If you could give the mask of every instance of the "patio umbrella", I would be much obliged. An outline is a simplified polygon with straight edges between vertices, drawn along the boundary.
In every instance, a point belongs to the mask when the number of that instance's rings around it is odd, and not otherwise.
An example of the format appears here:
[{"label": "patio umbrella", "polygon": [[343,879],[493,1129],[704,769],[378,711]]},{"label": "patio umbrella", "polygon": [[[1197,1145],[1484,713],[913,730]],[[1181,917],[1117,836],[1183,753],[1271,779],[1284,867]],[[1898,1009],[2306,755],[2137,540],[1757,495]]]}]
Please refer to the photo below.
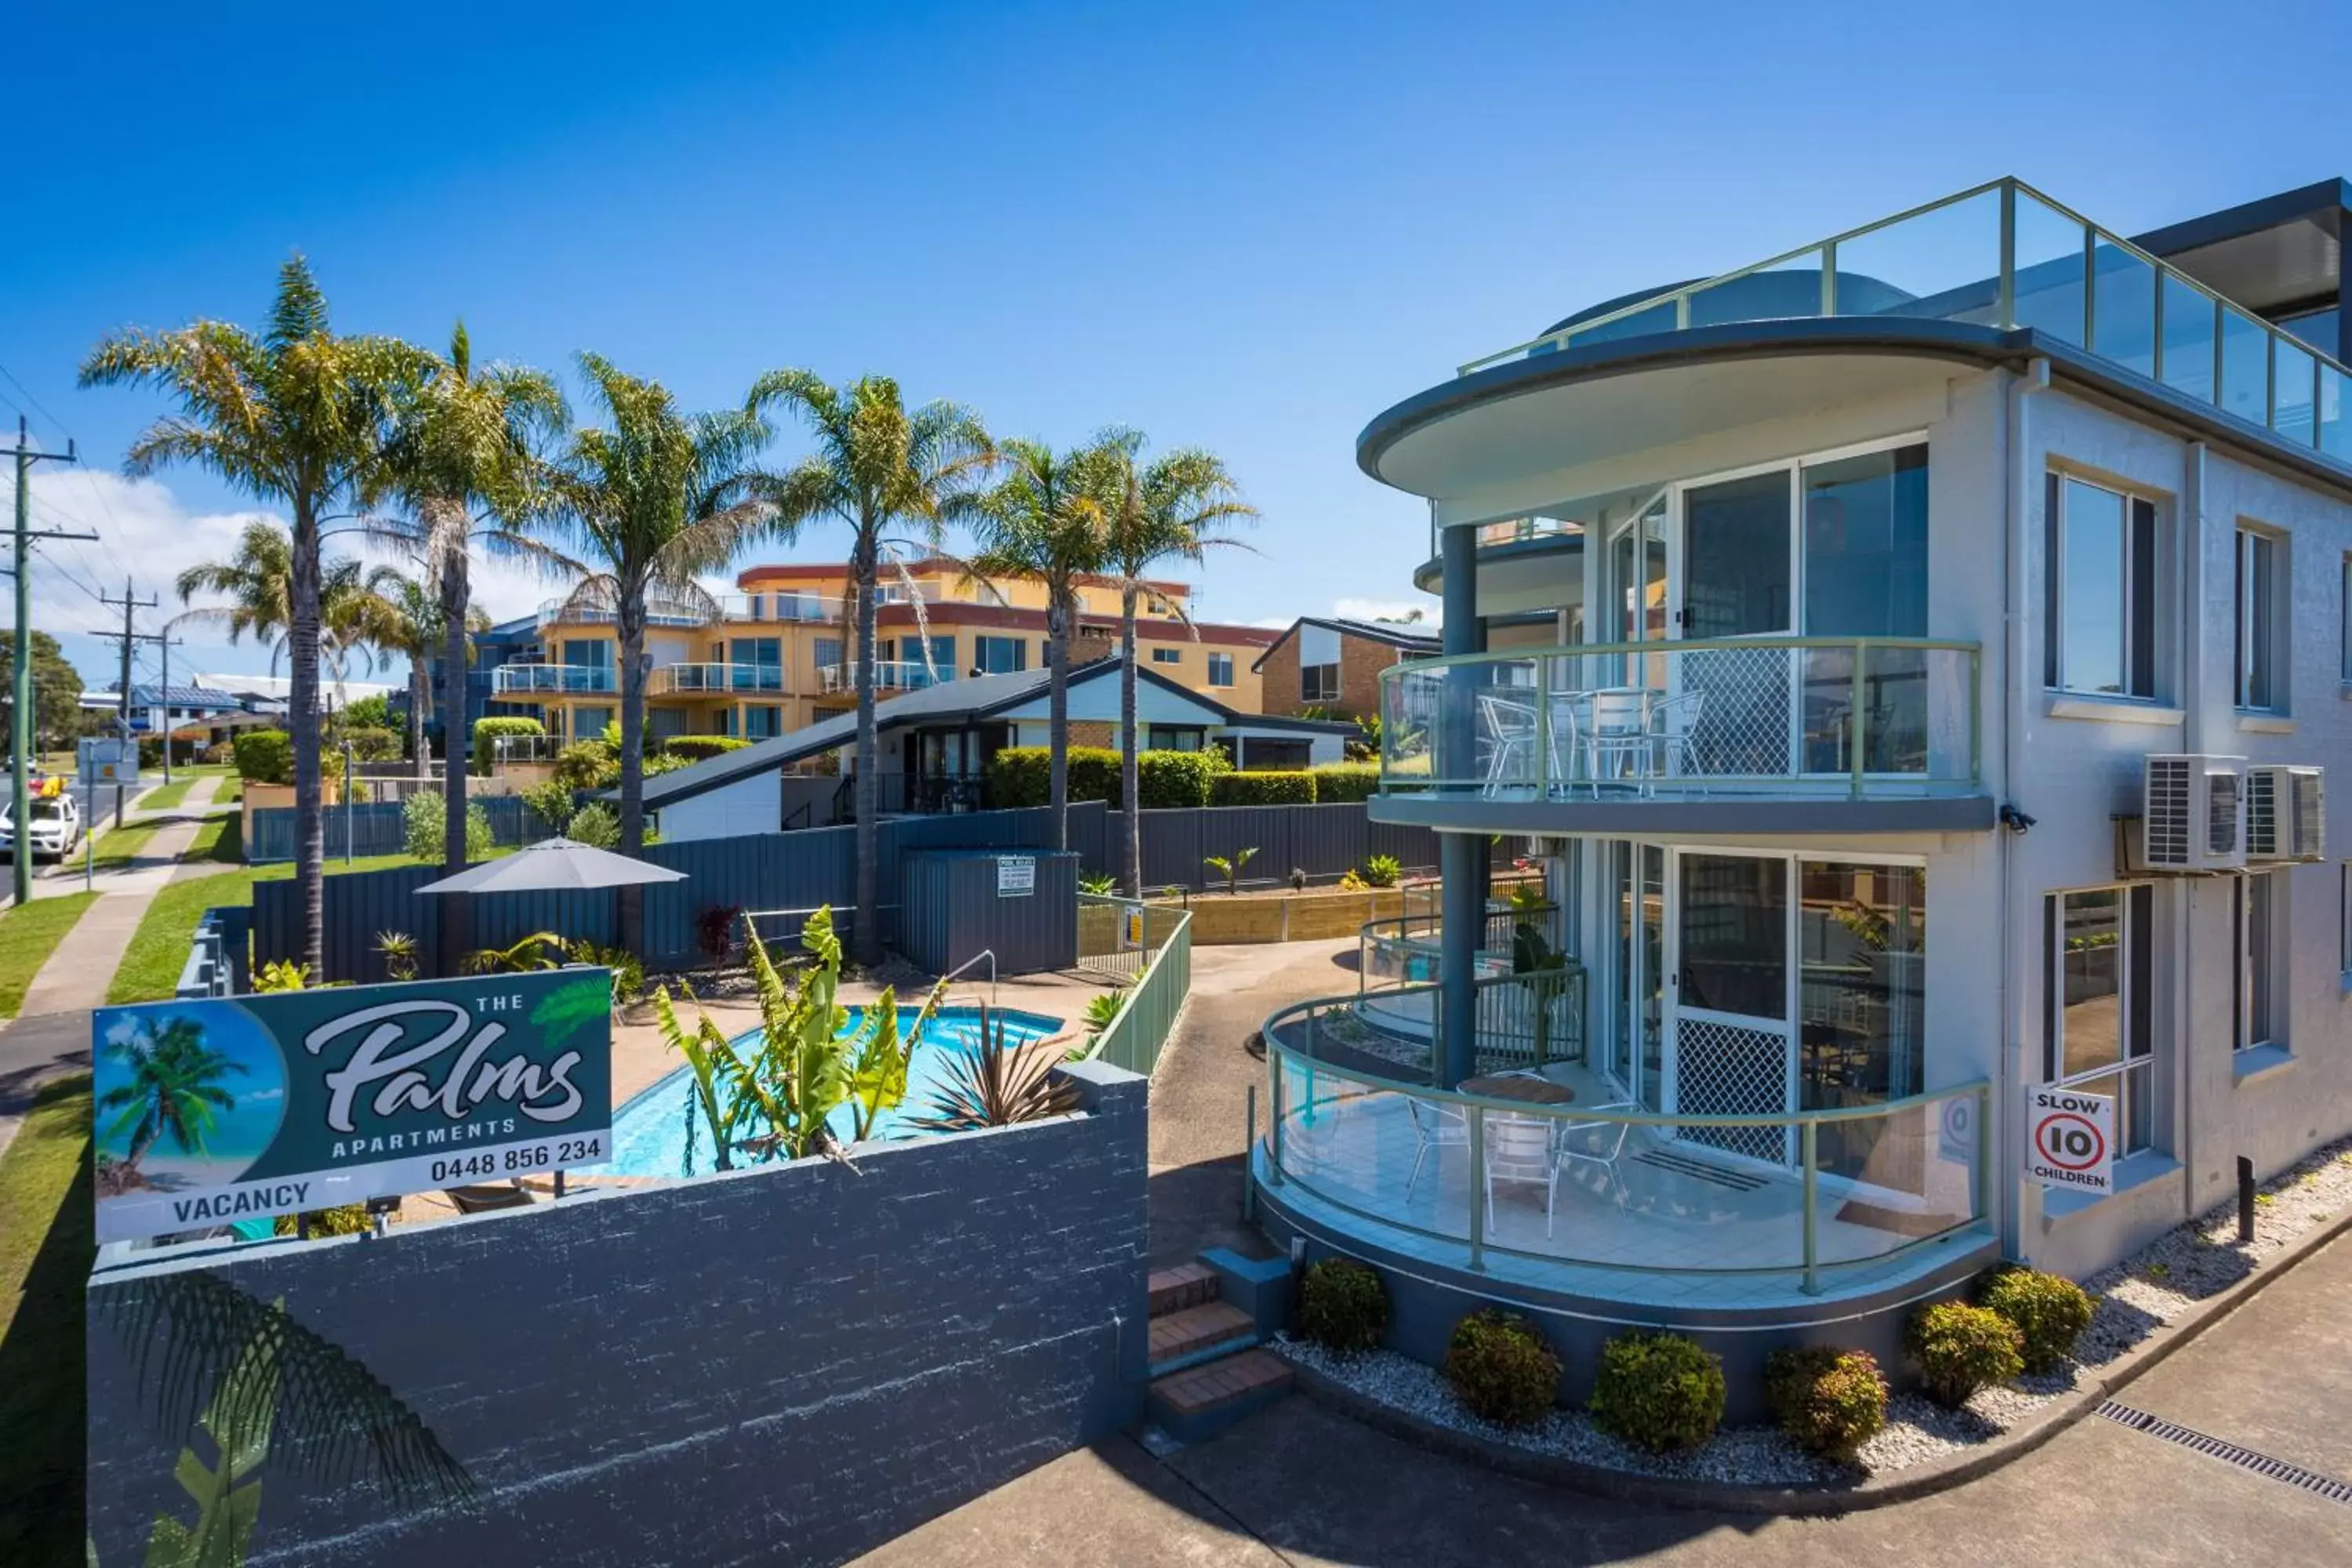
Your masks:
[{"label": "patio umbrella", "polygon": [[630,887],[687,880],[688,875],[559,837],[528,845],[510,856],[490,860],[415,889],[417,894],[483,894],[612,889],[616,893]]},{"label": "patio umbrella", "polygon": [[415,889],[417,894],[520,892],[608,889],[689,879],[686,874],[558,837],[533,843],[507,857],[490,860]]}]

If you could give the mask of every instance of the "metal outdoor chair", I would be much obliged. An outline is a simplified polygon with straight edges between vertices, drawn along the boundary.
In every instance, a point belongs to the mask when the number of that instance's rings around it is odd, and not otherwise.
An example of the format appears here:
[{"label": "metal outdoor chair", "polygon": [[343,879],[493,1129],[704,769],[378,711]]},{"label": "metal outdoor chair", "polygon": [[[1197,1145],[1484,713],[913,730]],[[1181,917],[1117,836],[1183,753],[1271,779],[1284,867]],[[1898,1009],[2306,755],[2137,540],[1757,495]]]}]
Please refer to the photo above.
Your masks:
[{"label": "metal outdoor chair", "polygon": [[1518,782],[1513,772],[1515,763],[1523,768],[1526,759],[1531,758],[1537,723],[1535,711],[1530,704],[1484,693],[1477,700],[1481,721],[1487,742],[1487,763],[1483,795],[1493,799],[1504,789]]},{"label": "metal outdoor chair", "polygon": [[1591,722],[1584,740],[1589,769],[1597,794],[1601,781],[1631,778],[1647,795],[1654,752],[1653,737],[1649,725],[1649,695],[1646,691],[1609,689],[1591,693]]},{"label": "metal outdoor chair", "polygon": [[1510,1112],[1486,1111],[1484,1182],[1489,1232],[1495,1228],[1495,1189],[1499,1184],[1538,1185],[1546,1191],[1546,1239],[1552,1237],[1559,1164],[1552,1119]]},{"label": "metal outdoor chair", "polygon": [[1423,1163],[1431,1155],[1447,1146],[1466,1147],[1468,1140],[1467,1121],[1460,1111],[1408,1096],[1406,1103],[1416,1141],[1414,1158],[1403,1195],[1409,1202]]},{"label": "metal outdoor chair", "polygon": [[1700,793],[1705,794],[1704,776],[1698,764],[1695,742],[1703,710],[1704,693],[1690,690],[1654,706],[1652,716],[1651,733],[1656,747],[1658,771],[1667,776],[1701,779]]},{"label": "metal outdoor chair", "polygon": [[[1632,1123],[1622,1121],[1572,1121],[1559,1125],[1556,1152],[1559,1158],[1598,1166],[1604,1172],[1615,1202],[1623,1209],[1630,1202],[1630,1194],[1619,1168],[1632,1129]],[[1636,1103],[1631,1100],[1601,1104],[1589,1109],[1602,1111],[1617,1111],[1636,1110]],[[1598,1134],[1581,1150],[1575,1145],[1580,1134]]]}]

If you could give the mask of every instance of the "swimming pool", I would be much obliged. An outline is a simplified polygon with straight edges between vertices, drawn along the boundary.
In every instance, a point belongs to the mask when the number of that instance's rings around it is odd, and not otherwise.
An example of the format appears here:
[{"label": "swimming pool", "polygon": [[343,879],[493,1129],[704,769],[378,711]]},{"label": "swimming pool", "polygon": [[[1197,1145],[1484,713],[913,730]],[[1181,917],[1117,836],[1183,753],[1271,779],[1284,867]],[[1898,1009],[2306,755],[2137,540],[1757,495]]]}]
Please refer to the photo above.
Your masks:
[{"label": "swimming pool", "polygon": [[[606,1164],[583,1168],[580,1173],[675,1177],[685,1173],[689,1114],[693,1123],[694,1174],[708,1174],[714,1167],[710,1134],[699,1107],[688,1105],[694,1092],[691,1068],[683,1066],[626,1102],[613,1119],[614,1159]],[[870,1138],[910,1136],[909,1120],[924,1116],[940,1083],[951,1054],[970,1054],[979,1042],[981,1008],[950,1005],[937,1010],[910,1061],[908,1095],[898,1110],[883,1112]],[[1007,1043],[1024,1043],[1054,1035],[1065,1026],[1059,1018],[1002,1007],[988,1010],[992,1024],[1001,1026]],[[844,1141],[852,1133],[851,1108],[843,1107],[829,1123]],[[863,1009],[852,1007],[844,1034],[854,1033],[864,1022]],[[756,1030],[737,1037],[738,1041],[759,1038]]]}]

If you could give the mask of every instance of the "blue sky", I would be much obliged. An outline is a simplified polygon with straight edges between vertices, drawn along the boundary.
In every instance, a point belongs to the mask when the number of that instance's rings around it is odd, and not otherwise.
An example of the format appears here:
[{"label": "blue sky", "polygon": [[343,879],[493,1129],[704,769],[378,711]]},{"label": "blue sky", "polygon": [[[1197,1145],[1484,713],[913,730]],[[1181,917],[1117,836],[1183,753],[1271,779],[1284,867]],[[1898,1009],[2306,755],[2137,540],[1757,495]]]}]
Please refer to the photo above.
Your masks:
[{"label": "blue sky", "polygon": [[[95,685],[113,665],[82,632],[100,612],[79,584],[168,595],[171,571],[224,548],[249,501],[192,472],[135,488],[114,479],[125,443],[160,407],[147,393],[74,390],[77,361],[110,328],[259,316],[278,262],[297,247],[311,257],[343,326],[440,342],[462,313],[478,353],[565,368],[583,347],[667,382],[689,407],[732,404],[769,367],[897,374],[911,396],[968,401],[1000,432],[1070,442],[1109,422],[1224,455],[1265,517],[1254,543],[1204,574],[1202,614],[1241,622],[1418,600],[1407,574],[1426,548],[1424,509],[1357,472],[1353,437],[1382,407],[1601,297],[1732,267],[2002,174],[2016,174],[2126,233],[2348,171],[2352,106],[2340,90],[2347,30],[2322,3],[2225,12],[2182,4],[1597,7],[1567,5],[834,6],[526,7],[42,7],[16,18],[0,127],[18,154],[0,288],[0,420],[31,412],[37,438],[79,437],[94,479],[43,468],[35,487],[44,521],[88,521],[110,536],[41,570],[35,624],[59,633]],[[194,632],[178,668],[260,669],[267,656]],[[839,534],[820,527],[787,553],[837,558]],[[501,583],[492,608],[527,608],[532,584]]]}]

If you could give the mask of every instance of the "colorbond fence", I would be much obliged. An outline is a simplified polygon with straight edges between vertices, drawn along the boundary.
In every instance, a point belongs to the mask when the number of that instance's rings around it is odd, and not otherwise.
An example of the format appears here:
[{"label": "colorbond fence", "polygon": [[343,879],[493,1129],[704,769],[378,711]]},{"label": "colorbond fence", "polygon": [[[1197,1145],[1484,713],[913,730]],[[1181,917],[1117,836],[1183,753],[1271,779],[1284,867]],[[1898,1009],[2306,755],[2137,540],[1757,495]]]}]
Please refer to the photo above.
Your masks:
[{"label": "colorbond fence", "polygon": [[[323,812],[325,855],[331,859],[394,854],[404,848],[404,807],[400,802],[328,805]],[[247,860],[255,864],[286,861],[294,858],[296,811],[290,807],[268,807],[249,813],[250,838],[246,846]],[[518,795],[468,795],[469,804],[481,804],[489,821],[494,844],[513,845],[534,841],[551,832]]]},{"label": "colorbond fence", "polygon": [[[701,962],[698,921],[710,908],[775,910],[852,905],[856,897],[855,828],[843,826],[653,845],[644,852],[648,862],[687,873],[688,881],[644,889],[641,956],[650,969],[677,968]],[[1434,868],[1437,837],[1427,830],[1370,824],[1362,804],[1154,810],[1142,812],[1145,884],[1204,890],[1213,879],[1202,858],[1255,846],[1252,878],[1279,879],[1296,868],[1319,879],[1335,876],[1377,854],[1393,855],[1410,870]],[[386,977],[374,946],[381,932],[414,936],[421,953],[436,952],[446,899],[414,892],[440,875],[438,867],[418,865],[324,879],[324,981],[373,982]],[[877,828],[878,888],[883,904],[895,906],[905,851],[933,847],[1045,847],[1051,840],[1050,813],[1045,808],[892,818]],[[504,894],[467,900],[468,948],[505,947],[539,930],[608,944],[617,938],[617,893]],[[300,949],[296,884],[273,880],[254,887],[255,963],[297,959]],[[1118,852],[1119,816],[1097,801],[1070,807],[1069,845],[1089,872],[1110,872]],[[886,944],[897,941],[895,907],[877,910]]]}]

